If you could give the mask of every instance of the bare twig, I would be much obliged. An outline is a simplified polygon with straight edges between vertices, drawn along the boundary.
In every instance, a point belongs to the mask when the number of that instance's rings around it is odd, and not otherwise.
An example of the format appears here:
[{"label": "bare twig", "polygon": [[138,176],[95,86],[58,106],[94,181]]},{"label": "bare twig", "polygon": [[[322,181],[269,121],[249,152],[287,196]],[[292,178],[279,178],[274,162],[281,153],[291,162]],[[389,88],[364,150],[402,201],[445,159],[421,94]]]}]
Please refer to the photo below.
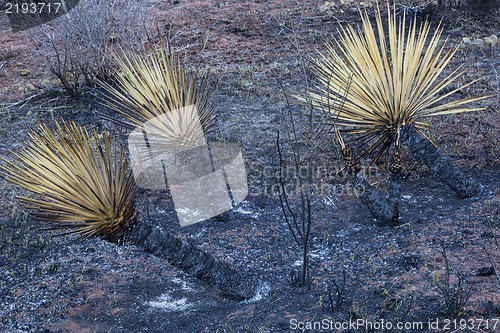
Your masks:
[{"label": "bare twig", "polygon": [[[500,245],[498,241],[495,233],[493,228],[492,221],[487,216],[486,221],[489,228],[495,244],[497,251],[500,251]],[[498,279],[500,280],[500,276],[498,271],[496,265],[491,258],[490,255],[485,246],[483,246],[483,249],[487,256],[491,264]]]},{"label": "bare twig", "polygon": [[472,285],[464,286],[465,282],[462,276],[458,276],[455,283],[451,284],[451,273],[445,244],[441,241],[440,243],[442,256],[445,263],[444,283],[439,283],[436,278],[435,284],[441,293],[443,297],[447,315],[456,318],[463,314],[471,296],[473,291]]},{"label": "bare twig", "polygon": [[94,86],[96,78],[102,80],[112,76],[115,66],[112,54],[114,49],[120,48],[128,50],[137,50],[142,48],[143,39],[146,35],[146,23],[147,17],[146,6],[139,0],[122,1],[118,0],[101,1],[97,0],[87,0],[81,2],[67,14],[52,22],[30,30],[29,35],[34,42],[41,45],[40,54],[47,57],[47,65],[51,72],[60,80],[68,94],[75,96],[79,95],[83,90]]},{"label": "bare twig", "polygon": [[46,88],[41,90],[35,94],[32,95],[22,99],[16,102],[2,105],[2,107],[6,109],[10,109],[19,106],[18,109],[19,110],[21,109],[31,101],[46,94],[48,90]]},{"label": "bare twig", "polygon": [[484,245],[483,247],[482,245],[483,249],[483,250],[486,254],[490,263],[492,266],[496,276],[500,281],[500,276],[497,269],[495,264],[492,260],[489,253]]},{"label": "bare twig", "polygon": [[340,311],[343,305],[346,300],[346,295],[345,291],[347,274],[344,269],[342,273],[342,278],[340,282],[338,282],[334,279],[332,283],[336,290],[332,292],[332,286],[328,286],[328,298],[331,312]]}]

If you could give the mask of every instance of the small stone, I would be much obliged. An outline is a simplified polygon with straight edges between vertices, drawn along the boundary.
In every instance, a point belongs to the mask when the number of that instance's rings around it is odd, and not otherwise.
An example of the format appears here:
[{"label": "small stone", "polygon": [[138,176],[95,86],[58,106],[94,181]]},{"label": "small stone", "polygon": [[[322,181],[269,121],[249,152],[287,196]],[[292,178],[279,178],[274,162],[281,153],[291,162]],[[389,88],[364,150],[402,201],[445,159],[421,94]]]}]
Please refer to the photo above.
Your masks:
[{"label": "small stone", "polygon": [[109,36],[109,42],[112,43],[116,43],[118,40],[118,36],[115,34],[113,34]]},{"label": "small stone", "polygon": [[41,81],[41,86],[46,87],[56,86],[60,85],[60,83],[59,79],[45,79]]},{"label": "small stone", "polygon": [[478,276],[485,277],[491,276],[496,273],[495,272],[494,268],[492,266],[488,267],[483,267],[479,269],[476,275]]},{"label": "small stone", "polygon": [[33,91],[37,89],[33,84],[27,84],[27,85],[19,87],[18,90],[21,93],[27,93]]},{"label": "small stone", "polygon": [[50,80],[50,83],[57,86],[62,86],[62,84],[60,80],[58,79],[54,79]]},{"label": "small stone", "polygon": [[469,44],[473,42],[469,39],[471,38],[465,37],[464,36],[463,41],[464,43]]},{"label": "small stone", "polygon": [[493,41],[494,44],[493,45],[499,44],[498,43],[498,37],[496,35],[492,35],[488,37]]},{"label": "small stone", "polygon": [[26,86],[25,84],[24,91],[27,92],[28,92],[36,90],[36,87],[32,84],[27,84]]},{"label": "small stone", "polygon": [[485,44],[485,41],[482,39],[475,39],[472,43],[475,45],[481,46]]},{"label": "small stone", "polygon": [[462,28],[463,27],[459,27],[451,30],[448,30],[446,33],[448,34],[457,33],[461,32]]},{"label": "small stone", "polygon": [[495,45],[495,43],[490,37],[486,37],[485,39],[484,37],[484,42],[486,45],[491,47]]}]

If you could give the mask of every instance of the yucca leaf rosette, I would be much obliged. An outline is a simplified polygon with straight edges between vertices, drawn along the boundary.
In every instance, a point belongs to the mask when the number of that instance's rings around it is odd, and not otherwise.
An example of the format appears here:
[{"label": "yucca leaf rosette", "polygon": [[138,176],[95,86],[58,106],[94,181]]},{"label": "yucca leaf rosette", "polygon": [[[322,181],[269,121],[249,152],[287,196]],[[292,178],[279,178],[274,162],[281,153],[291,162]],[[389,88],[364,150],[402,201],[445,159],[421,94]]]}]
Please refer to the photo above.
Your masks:
[{"label": "yucca leaf rosette", "polygon": [[36,211],[34,215],[40,220],[56,223],[54,229],[70,229],[65,234],[75,233],[85,238],[96,237],[113,242],[125,241],[128,233],[137,220],[134,205],[136,187],[132,176],[128,169],[128,160],[121,146],[118,150],[114,137],[110,138],[106,131],[99,134],[95,131],[90,135],[86,128],[64,120],[52,126],[42,123],[35,129],[30,130],[28,141],[22,149],[12,153],[12,159],[0,166],[1,171],[7,180],[35,194],[35,197],[18,197],[28,208]]},{"label": "yucca leaf rosette", "polygon": [[[387,9],[388,34],[384,30],[380,9],[377,10],[376,27],[373,27],[366,11],[361,13],[362,21],[361,29],[357,29],[352,26],[341,27],[338,38],[328,43],[325,52],[316,59],[314,69],[317,79],[316,90],[310,93],[312,104],[316,107],[334,113],[332,119],[336,126],[341,126],[344,132],[357,135],[355,140],[369,144],[369,148],[360,154],[361,159],[375,152],[374,163],[384,154],[388,154],[393,146],[399,151],[402,132],[409,127],[413,128],[420,134],[425,136],[424,130],[431,128],[426,118],[436,116],[482,110],[483,108],[465,108],[464,104],[477,101],[488,96],[472,97],[451,101],[447,98],[477,81],[451,86],[467,69],[457,69],[440,79],[459,46],[445,50],[446,40],[441,44],[442,26],[431,35],[429,23],[425,22],[418,27],[415,18],[407,30],[405,16],[397,23],[395,12]],[[331,106],[338,105],[338,100],[346,98],[340,109]]]},{"label": "yucca leaf rosette", "polygon": [[[147,56],[136,53],[128,53],[123,51],[115,54],[115,58],[118,63],[118,70],[114,84],[102,82],[100,84],[109,95],[102,99],[106,105],[127,119],[122,124],[131,128],[140,127],[147,123],[149,129],[154,131],[155,135],[164,144],[183,145],[190,147],[198,145],[200,137],[196,136],[190,137],[189,133],[197,133],[196,127],[201,124],[204,133],[208,133],[213,129],[216,119],[213,107],[209,101],[212,92],[206,87],[206,81],[197,79],[194,75],[189,75],[182,65],[178,56],[170,52],[166,45],[162,45]],[[170,121],[171,117],[164,116],[173,110],[188,110],[187,115],[174,118],[179,121]],[[193,118],[189,111],[193,109],[197,109],[197,119]]]}]

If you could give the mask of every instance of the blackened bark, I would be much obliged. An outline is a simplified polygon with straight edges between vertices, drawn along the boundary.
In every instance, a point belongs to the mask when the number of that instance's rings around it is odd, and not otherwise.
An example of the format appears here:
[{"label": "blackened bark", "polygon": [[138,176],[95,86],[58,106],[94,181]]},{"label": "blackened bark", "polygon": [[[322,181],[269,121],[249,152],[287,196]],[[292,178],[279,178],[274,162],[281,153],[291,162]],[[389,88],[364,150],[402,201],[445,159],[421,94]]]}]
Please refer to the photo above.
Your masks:
[{"label": "blackened bark", "polygon": [[399,203],[403,185],[408,175],[401,167],[391,171],[390,169],[390,178],[391,182],[389,188],[388,200],[388,204],[392,212],[392,224],[394,227],[399,226]]},{"label": "blackened bark", "polygon": [[220,261],[213,256],[180,239],[161,230],[160,228],[151,226],[144,223],[138,222],[131,231],[128,241],[132,244],[142,248],[145,252],[167,260],[168,263],[182,270],[188,274],[201,280],[217,288],[226,293],[242,299],[250,299],[255,295],[260,284],[260,281],[254,277],[248,275],[244,275],[233,268],[227,263]]},{"label": "blackened bark", "polygon": [[368,182],[362,172],[358,172],[351,180],[355,188],[358,189],[358,197],[361,201],[369,210],[374,218],[375,218],[383,225],[388,225],[392,223],[393,209],[389,204],[384,196],[380,195]]},{"label": "blackened bark", "polygon": [[480,184],[479,184],[471,178],[467,177],[455,168],[449,158],[441,153],[435,146],[413,128],[408,128],[408,134],[404,143],[412,154],[420,158],[434,173],[438,178],[447,184],[459,195],[463,198],[467,198],[472,196],[479,192],[480,188]]},{"label": "blackened bark", "polygon": [[396,204],[399,200],[401,194],[402,188],[403,182],[404,184],[404,179],[400,178],[396,179],[391,179],[389,190],[388,203],[389,207],[391,207],[391,211],[393,212]]}]

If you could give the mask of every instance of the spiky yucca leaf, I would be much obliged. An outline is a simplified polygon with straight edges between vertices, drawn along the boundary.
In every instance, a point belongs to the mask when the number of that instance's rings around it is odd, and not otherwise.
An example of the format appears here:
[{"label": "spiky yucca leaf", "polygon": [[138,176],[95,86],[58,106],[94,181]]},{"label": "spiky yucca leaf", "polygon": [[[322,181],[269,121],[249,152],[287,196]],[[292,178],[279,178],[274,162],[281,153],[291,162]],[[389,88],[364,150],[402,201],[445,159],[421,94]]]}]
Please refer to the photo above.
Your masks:
[{"label": "spiky yucca leaf", "polygon": [[[167,142],[191,145],[198,143],[189,141],[199,141],[197,126],[198,119],[192,119],[189,114],[183,117],[173,119],[164,116],[171,111],[195,106],[197,110],[202,129],[206,133],[212,129],[215,122],[215,115],[213,107],[209,102],[211,93],[204,83],[198,83],[194,76],[187,75],[177,56],[170,54],[165,44],[146,57],[136,54],[128,54],[124,52],[115,56],[119,66],[119,73],[116,80],[117,88],[101,81],[101,85],[111,96],[105,100],[106,104],[126,118],[129,126],[141,126],[148,121],[148,128],[154,128],[157,135]],[[188,135],[194,133],[193,138]]]},{"label": "spiky yucca leaf", "polygon": [[[446,52],[444,48],[446,41],[439,46],[442,28],[438,28],[432,36],[428,39],[430,28],[427,21],[417,29],[416,19],[406,32],[404,16],[401,22],[396,22],[395,13],[388,8],[388,37],[384,31],[380,11],[377,7],[376,32],[373,28],[366,12],[362,13],[362,30],[356,29],[351,26],[340,28],[340,37],[327,45],[327,54],[321,54],[316,63],[315,70],[319,82],[316,91],[312,92],[310,97],[314,106],[334,112],[333,120],[336,125],[346,126],[346,132],[360,135],[355,139],[373,144],[360,157],[366,157],[372,152],[376,152],[375,162],[383,154],[388,152],[393,144],[399,148],[399,140],[402,130],[411,126],[424,136],[423,129],[429,128],[429,124],[422,121],[426,117],[480,110],[483,108],[462,108],[463,104],[479,100],[488,96],[467,98],[440,104],[445,98],[475,82],[468,83],[444,93],[445,89],[464,72],[457,69],[440,81],[438,79],[458,49],[458,46]],[[342,87],[350,87],[345,96],[345,102],[340,110],[331,108],[341,96],[335,92],[342,91]]]},{"label": "spiky yucca leaf", "polygon": [[128,171],[128,161],[123,149],[117,150],[115,139],[110,140],[106,131],[99,135],[94,131],[92,139],[84,126],[80,127],[71,122],[67,123],[63,120],[62,125],[56,121],[55,128],[42,123],[37,130],[31,129],[29,136],[30,140],[22,150],[12,154],[12,161],[7,161],[0,169],[9,181],[39,195],[40,199],[25,197],[18,198],[29,208],[36,210],[35,216],[44,221],[60,223],[53,229],[71,229],[66,234],[76,233],[83,237],[97,237],[113,242],[122,242],[137,219],[134,204],[136,188],[132,175]]}]

